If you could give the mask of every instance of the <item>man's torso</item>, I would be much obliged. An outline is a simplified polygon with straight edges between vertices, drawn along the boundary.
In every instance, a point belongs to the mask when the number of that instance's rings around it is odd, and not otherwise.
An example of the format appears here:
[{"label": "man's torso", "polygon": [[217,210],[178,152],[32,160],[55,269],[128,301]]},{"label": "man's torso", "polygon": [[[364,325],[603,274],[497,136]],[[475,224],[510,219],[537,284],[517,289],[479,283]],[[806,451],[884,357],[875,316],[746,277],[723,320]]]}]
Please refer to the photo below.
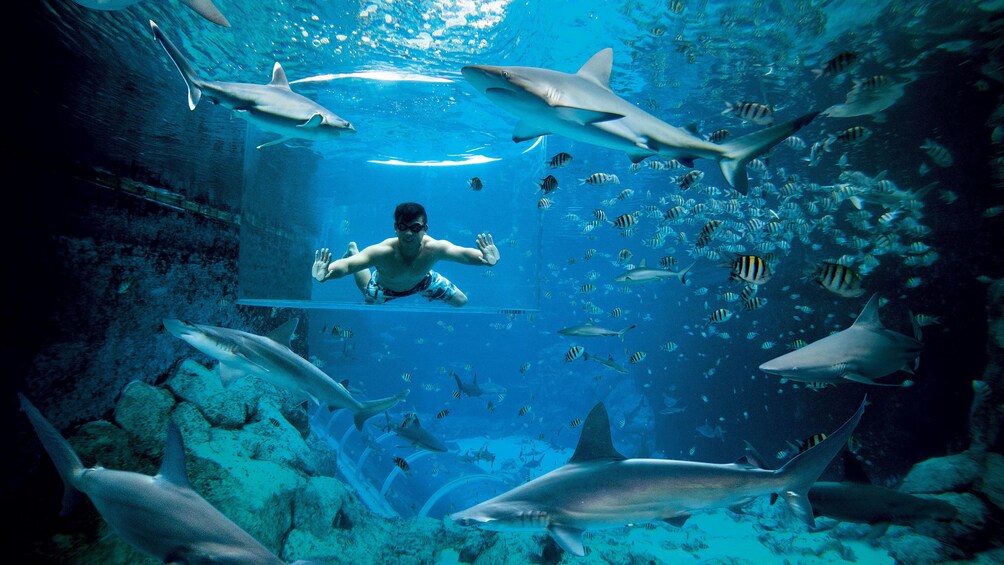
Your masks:
[{"label": "man's torso", "polygon": [[378,273],[379,285],[393,291],[404,292],[412,289],[421,282],[439,259],[439,241],[427,236],[423,239],[423,244],[416,257],[406,256],[401,252],[399,242],[395,237],[378,244],[373,263]]}]

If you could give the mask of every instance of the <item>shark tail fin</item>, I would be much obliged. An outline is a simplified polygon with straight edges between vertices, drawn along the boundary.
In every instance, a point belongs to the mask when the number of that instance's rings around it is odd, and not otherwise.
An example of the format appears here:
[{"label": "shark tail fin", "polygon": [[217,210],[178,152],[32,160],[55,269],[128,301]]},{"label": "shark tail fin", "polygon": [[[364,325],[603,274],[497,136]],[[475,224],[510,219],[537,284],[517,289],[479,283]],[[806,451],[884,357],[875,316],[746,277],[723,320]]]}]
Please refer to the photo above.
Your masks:
[{"label": "shark tail fin", "polygon": [[389,409],[406,398],[411,390],[405,390],[395,396],[371,401],[367,401],[361,402],[362,408],[354,414],[354,422],[357,430],[362,431],[365,422],[370,418]]},{"label": "shark tail fin", "polygon": [[190,109],[193,111],[201,99],[202,91],[198,84],[196,76],[196,72],[187,60],[177,48],[170,40],[160,29],[156,23],[150,20],[150,24],[154,34],[155,38],[161,45],[167,53],[185,81],[188,89],[188,100]]},{"label": "shark tail fin", "polygon": [[809,123],[817,116],[819,112],[812,112],[793,120],[776,125],[742,136],[722,145],[723,152],[719,165],[723,175],[729,184],[744,195],[748,192],[748,181],[745,170],[746,165],[754,158],[764,153]]},{"label": "shark tail fin", "polygon": [[64,495],[62,505],[61,516],[65,516],[72,510],[82,493],[75,486],[76,479],[84,472],[84,466],[72,447],[55,428],[25,396],[19,393],[21,408],[26,414],[43,447],[50,457],[64,483]]},{"label": "shark tail fin", "polygon": [[865,398],[854,414],[839,428],[816,445],[797,455],[776,471],[782,480],[781,497],[785,499],[798,518],[811,527],[815,526],[814,516],[808,497],[808,491],[831,462],[846,444],[861,418],[867,401]]},{"label": "shark tail fin", "polygon": [[683,285],[687,286],[689,283],[687,276],[693,267],[696,263],[696,260],[688,266],[680,273],[680,280]]}]

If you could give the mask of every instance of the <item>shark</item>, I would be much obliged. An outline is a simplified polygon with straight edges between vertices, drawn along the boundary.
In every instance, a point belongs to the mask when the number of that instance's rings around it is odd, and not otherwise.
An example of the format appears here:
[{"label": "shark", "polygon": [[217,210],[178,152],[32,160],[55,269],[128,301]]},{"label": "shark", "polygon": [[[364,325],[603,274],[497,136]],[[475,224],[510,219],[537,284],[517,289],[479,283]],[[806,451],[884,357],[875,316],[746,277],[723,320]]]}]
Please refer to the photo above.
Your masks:
[{"label": "shark", "polygon": [[473,397],[479,397],[485,394],[495,395],[500,394],[504,394],[508,391],[506,388],[491,382],[481,385],[478,384],[477,375],[475,372],[471,382],[465,384],[456,373],[451,371],[458,387],[458,394]]},{"label": "shark", "polygon": [[864,308],[850,327],[759,365],[760,371],[781,376],[785,380],[828,385],[851,382],[880,386],[909,387],[914,381],[906,380],[901,383],[880,383],[875,380],[900,370],[912,373],[919,362],[919,356],[923,346],[919,327],[913,318],[914,338],[885,328],[879,317],[879,296],[876,292],[870,298]]},{"label": "shark", "polygon": [[[228,21],[218,9],[211,0],[179,0],[184,4],[201,16],[211,22],[224,27],[231,27]],[[87,8],[106,11],[114,11],[124,9],[140,2],[142,0],[74,0],[74,2]]]},{"label": "shark", "polygon": [[583,355],[584,360],[591,360],[599,363],[619,373],[626,374],[628,373],[628,369],[614,360],[611,354],[606,359],[585,353]]},{"label": "shark", "polygon": [[211,81],[200,79],[192,66],[152,19],[150,23],[155,38],[167,53],[187,85],[189,109],[194,110],[204,95],[212,102],[231,110],[238,116],[266,131],[277,133],[280,137],[257,146],[258,149],[279,144],[291,139],[304,139],[318,141],[332,140],[355,132],[352,124],[314,101],[292,91],[283,68],[278,61],[274,63],[271,82],[265,85],[246,83]]},{"label": "shark", "polygon": [[702,138],[695,127],[681,128],[668,124],[614,93],[609,84],[612,71],[613,49],[607,47],[597,52],[574,74],[536,67],[516,66],[467,65],[460,70],[464,78],[491,101],[519,119],[512,134],[513,141],[520,142],[551,134],[558,134],[575,140],[625,152],[634,164],[655,155],[677,160],[686,166],[693,167],[695,158],[709,159],[717,162],[726,181],[743,195],[748,192],[748,180],[745,169],[747,163],[811,122],[818,112],[811,112],[793,120],[759,130],[723,144],[716,144]]},{"label": "shark", "polygon": [[417,448],[437,452],[443,452],[447,451],[446,445],[438,438],[434,436],[424,428],[421,425],[417,415],[407,415],[402,425],[396,425],[391,422],[388,415],[387,420],[387,429],[403,439],[407,441]]},{"label": "shark", "polygon": [[820,443],[794,457],[778,470],[760,469],[743,457],[734,463],[724,464],[656,459],[626,458],[613,448],[608,414],[602,402],[595,405],[588,415],[575,451],[568,463],[544,475],[495,497],[449,516],[457,525],[497,531],[546,531],[564,551],[584,557],[583,533],[644,522],[663,521],[681,527],[693,513],[723,507],[739,507],[760,496],[769,495],[784,498],[798,518],[807,524],[814,525],[814,516],[806,493],[846,442],[863,416],[865,401],[847,421]]},{"label": "shark", "polygon": [[680,271],[672,271],[667,269],[651,268],[647,267],[643,259],[638,267],[628,270],[614,278],[613,282],[625,285],[636,285],[676,278],[684,285],[688,285],[687,275],[696,263],[692,263],[684,269]]},{"label": "shark", "polygon": [[[952,521],[958,514],[958,509],[946,501],[916,496],[893,489],[873,484],[867,475],[858,457],[846,449],[842,454],[844,477],[842,481],[818,481],[808,490],[808,497],[815,517],[865,524],[871,527],[868,538],[873,539],[883,535],[891,524],[908,526],[923,521]],[[747,456],[759,466],[765,460],[753,446],[747,442]],[[813,531],[822,531],[830,527],[820,525]]]},{"label": "shark", "polygon": [[[101,466],[86,468],[70,444],[23,394],[19,394],[21,407],[64,483],[64,495],[61,515],[68,515],[83,494],[90,499],[111,530],[139,551],[164,563],[179,562],[187,564],[218,563],[278,565],[283,561],[213,506],[194,490],[187,476],[183,439],[178,426],[169,420],[163,460],[158,473],[153,476],[127,471],[108,469]],[[319,564],[319,562],[300,560],[295,565]]]},{"label": "shark", "polygon": [[576,325],[564,328],[558,331],[559,334],[567,336],[594,337],[599,337],[603,336],[608,337],[623,337],[629,331],[637,327],[635,324],[620,330],[613,330],[590,324],[583,324],[581,325]]},{"label": "shark", "polygon": [[316,405],[326,404],[329,410],[347,409],[352,412],[356,428],[361,431],[366,420],[391,408],[406,398],[410,391],[406,389],[395,396],[369,401],[356,400],[342,383],[337,382],[314,365],[291,350],[288,346],[299,319],[294,318],[264,336],[233,329],[191,323],[176,319],[164,319],[163,324],[170,333],[188,343],[203,353],[219,361],[218,371],[223,385],[228,386],[236,380],[248,376],[254,376],[290,393],[296,401],[309,401]]}]

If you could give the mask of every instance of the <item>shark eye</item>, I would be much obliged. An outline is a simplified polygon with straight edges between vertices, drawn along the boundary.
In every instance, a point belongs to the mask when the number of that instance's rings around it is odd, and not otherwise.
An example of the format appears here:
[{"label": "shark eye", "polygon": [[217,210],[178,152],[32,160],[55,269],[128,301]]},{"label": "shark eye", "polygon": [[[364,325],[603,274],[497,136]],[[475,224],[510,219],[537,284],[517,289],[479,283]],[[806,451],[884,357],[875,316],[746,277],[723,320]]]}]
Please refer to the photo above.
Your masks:
[{"label": "shark eye", "polygon": [[503,69],[502,74],[501,72],[503,78],[508,79],[509,79],[511,75],[508,71],[504,71]]}]

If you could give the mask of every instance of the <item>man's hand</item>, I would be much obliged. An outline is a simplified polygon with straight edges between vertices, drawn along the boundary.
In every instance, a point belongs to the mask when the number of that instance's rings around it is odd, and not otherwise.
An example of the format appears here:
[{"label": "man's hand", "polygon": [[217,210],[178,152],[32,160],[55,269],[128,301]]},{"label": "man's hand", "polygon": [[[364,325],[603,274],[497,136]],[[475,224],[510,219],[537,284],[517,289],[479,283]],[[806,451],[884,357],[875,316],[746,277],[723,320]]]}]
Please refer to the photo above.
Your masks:
[{"label": "man's hand", "polygon": [[331,261],[332,255],[327,247],[319,250],[315,250],[315,262],[313,263],[312,272],[313,277],[320,282],[322,282],[326,279],[328,272],[328,267]]},{"label": "man's hand", "polygon": [[494,266],[500,260],[500,254],[493,241],[491,234],[482,233],[477,236],[477,243],[478,247],[482,253],[483,257],[482,261],[489,266]]}]

